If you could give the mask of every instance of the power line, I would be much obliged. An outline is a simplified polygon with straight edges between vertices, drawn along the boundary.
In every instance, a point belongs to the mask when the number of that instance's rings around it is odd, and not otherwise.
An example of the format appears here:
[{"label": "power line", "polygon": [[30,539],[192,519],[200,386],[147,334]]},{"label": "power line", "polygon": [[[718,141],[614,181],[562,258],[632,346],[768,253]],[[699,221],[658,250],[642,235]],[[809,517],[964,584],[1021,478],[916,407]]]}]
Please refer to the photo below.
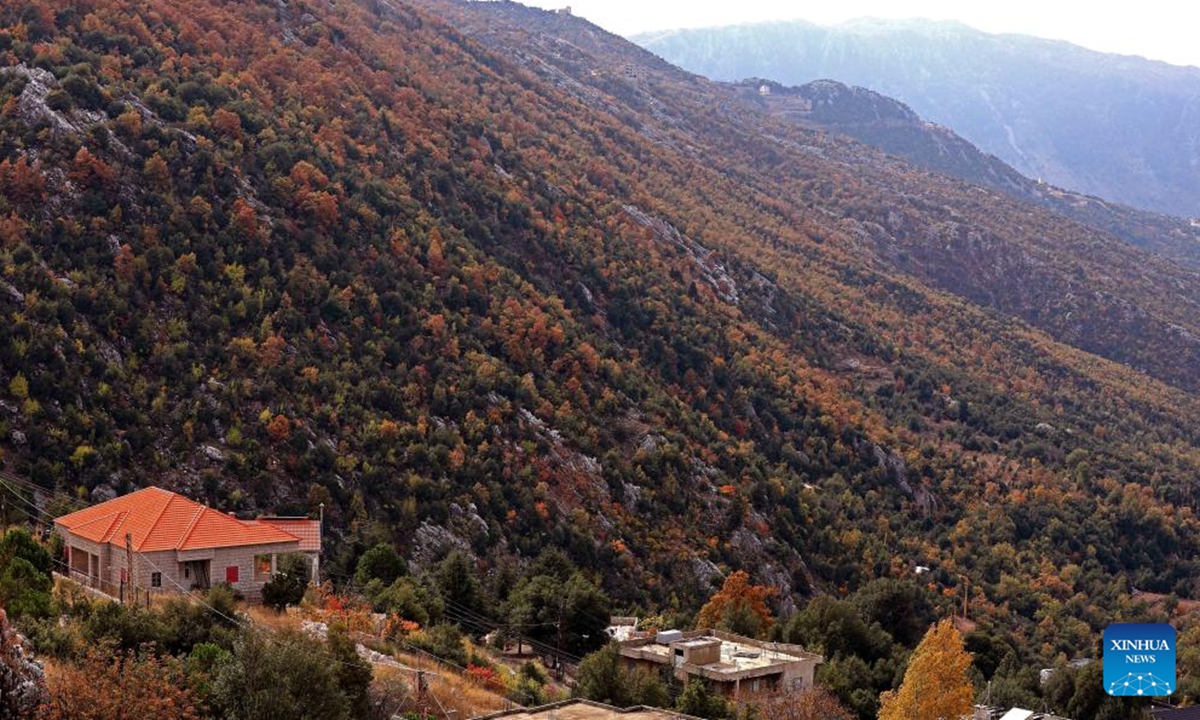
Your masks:
[{"label": "power line", "polygon": [[[474,617],[477,624],[481,624],[486,630],[502,629],[507,625],[486,617],[449,599],[443,598],[444,602],[459,613],[470,617]],[[575,662],[580,662],[582,658],[529,637],[518,632],[516,635],[518,640],[530,645],[534,649],[546,654],[560,656]],[[545,626],[555,626],[559,623],[546,623]]]},{"label": "power line", "polygon": [[[479,621],[489,624],[494,629],[521,627],[519,624],[505,623],[498,622],[449,599],[443,599],[447,604],[464,614],[475,617]],[[550,653],[559,654],[571,659],[580,660],[581,658],[565,651],[556,650],[547,644],[524,635],[517,633],[518,637],[522,638],[528,643],[535,646],[540,646]],[[558,626],[557,621],[537,624],[543,626]]]},{"label": "power line", "polygon": [[[27,499],[10,482],[31,492],[40,492],[85,507],[90,504],[60,492],[49,490],[0,471],[0,483],[31,510],[16,505],[12,508],[19,511],[35,525],[54,531],[56,526],[38,516],[50,517],[52,521],[55,517]],[[264,637],[270,641],[279,641],[271,630],[239,617],[226,614],[202,598],[195,595],[159,566],[142,551],[131,552],[179,590],[182,597],[199,604],[209,611],[243,630],[262,632]],[[492,625],[503,625],[450,600],[444,601],[453,607],[446,614],[456,621],[483,631],[495,629]],[[469,678],[469,670],[449,659],[435,654],[403,640],[398,640],[400,645],[462,672]],[[536,649],[579,661],[578,657],[518,634],[519,638]],[[70,580],[71,566],[60,559],[51,557],[52,562],[66,571],[66,577]],[[558,623],[514,624],[510,623],[506,627],[537,627],[554,626]],[[425,674],[429,672],[398,665],[389,667],[403,671]],[[330,657],[327,661],[347,667],[358,666]],[[436,695],[431,694],[444,715],[449,714]]]}]

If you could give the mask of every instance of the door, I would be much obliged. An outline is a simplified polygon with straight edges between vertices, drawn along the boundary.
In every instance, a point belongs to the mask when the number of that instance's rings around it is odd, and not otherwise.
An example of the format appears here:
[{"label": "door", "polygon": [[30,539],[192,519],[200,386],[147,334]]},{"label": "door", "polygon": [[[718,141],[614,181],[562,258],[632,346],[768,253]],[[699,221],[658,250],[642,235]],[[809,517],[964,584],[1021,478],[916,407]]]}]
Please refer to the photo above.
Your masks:
[{"label": "door", "polygon": [[210,586],[209,568],[210,564],[210,560],[196,560],[185,562],[184,565],[185,584],[191,589],[209,590]]}]

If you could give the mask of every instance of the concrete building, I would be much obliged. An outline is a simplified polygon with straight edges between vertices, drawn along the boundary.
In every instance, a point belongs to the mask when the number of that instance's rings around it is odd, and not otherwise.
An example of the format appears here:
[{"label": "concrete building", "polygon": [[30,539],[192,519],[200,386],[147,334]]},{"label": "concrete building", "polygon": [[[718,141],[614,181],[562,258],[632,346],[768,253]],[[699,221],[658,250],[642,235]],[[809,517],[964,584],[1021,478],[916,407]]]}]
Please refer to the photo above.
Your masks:
[{"label": "concrete building", "polygon": [[316,577],[321,542],[319,521],[302,518],[265,518],[242,520],[166,490],[150,487],[55,519],[56,528],[65,542],[71,578],[116,598],[127,592],[177,593],[207,589],[214,583],[225,582],[249,599],[260,599],[262,587],[277,570],[279,556],[297,552],[309,556]]},{"label": "concrete building", "polygon": [[630,640],[620,644],[620,652],[630,666],[656,670],[668,667],[679,681],[685,682],[691,678],[702,678],[711,689],[729,698],[745,698],[764,693],[804,691],[812,687],[816,667],[824,659],[796,645],[766,642],[710,629],[691,631],[665,631],[654,636]]},{"label": "concrete building", "polygon": [[513,720],[695,720],[700,719],[666,710],[639,706],[624,709],[601,703],[580,699],[572,699],[556,703],[532,708],[505,711],[473,718],[470,720],[499,720],[504,717]]},{"label": "concrete building", "polygon": [[1018,708],[1005,709],[983,705],[976,705],[970,720],[1070,720],[1057,715]]}]

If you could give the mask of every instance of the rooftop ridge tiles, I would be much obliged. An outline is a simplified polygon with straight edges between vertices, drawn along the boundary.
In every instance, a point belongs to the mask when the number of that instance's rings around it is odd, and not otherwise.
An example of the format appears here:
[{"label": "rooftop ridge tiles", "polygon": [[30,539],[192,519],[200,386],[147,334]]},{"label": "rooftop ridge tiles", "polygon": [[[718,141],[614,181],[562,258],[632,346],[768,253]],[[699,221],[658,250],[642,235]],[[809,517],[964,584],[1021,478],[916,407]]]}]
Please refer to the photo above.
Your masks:
[{"label": "rooftop ridge tiles", "polygon": [[100,541],[107,543],[117,534],[118,530],[125,522],[129,516],[128,510],[121,510],[114,513],[116,517],[102,536]]},{"label": "rooftop ridge tiles", "polygon": [[124,511],[116,510],[72,526],[63,525],[73,533],[80,529],[107,520],[107,525],[104,526],[104,532],[100,534],[102,538],[106,537],[111,529],[115,520]]},{"label": "rooftop ridge tiles", "polygon": [[183,547],[198,524],[201,517],[203,516],[206,506],[197,502],[197,508],[195,513],[179,539],[175,545],[175,550]]},{"label": "rooftop ridge tiles", "polygon": [[137,550],[140,551],[144,548],[151,535],[158,524],[176,498],[182,499],[188,502],[193,502],[176,493],[152,486],[153,489],[156,489],[168,495],[167,501],[162,507],[155,519],[149,525],[144,536],[138,544]]}]

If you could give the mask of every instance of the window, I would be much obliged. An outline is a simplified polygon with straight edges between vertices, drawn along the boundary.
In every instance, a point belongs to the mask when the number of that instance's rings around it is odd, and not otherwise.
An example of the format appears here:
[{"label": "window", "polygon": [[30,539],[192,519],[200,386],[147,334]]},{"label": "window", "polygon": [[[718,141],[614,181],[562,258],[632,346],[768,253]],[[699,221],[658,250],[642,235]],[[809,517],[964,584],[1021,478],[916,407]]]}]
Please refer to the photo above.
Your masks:
[{"label": "window", "polygon": [[254,559],[254,573],[256,581],[265,581],[269,579],[272,573],[272,555],[267,554],[256,555]]},{"label": "window", "polygon": [[158,588],[162,587],[162,572],[151,572],[151,587]]},{"label": "window", "polygon": [[225,570],[225,579],[227,583],[234,584],[239,583],[239,570],[238,566],[227,566]]}]

